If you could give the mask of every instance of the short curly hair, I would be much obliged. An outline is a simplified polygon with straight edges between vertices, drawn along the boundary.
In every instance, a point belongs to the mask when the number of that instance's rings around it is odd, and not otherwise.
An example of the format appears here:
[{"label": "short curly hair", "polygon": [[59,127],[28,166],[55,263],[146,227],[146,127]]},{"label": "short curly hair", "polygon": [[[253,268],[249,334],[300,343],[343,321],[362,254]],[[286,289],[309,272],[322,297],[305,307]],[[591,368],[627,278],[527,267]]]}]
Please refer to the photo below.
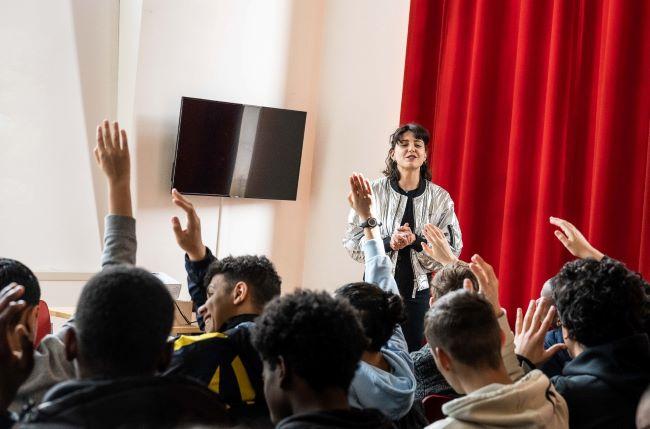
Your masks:
[{"label": "short curly hair", "polygon": [[443,266],[433,277],[430,282],[430,286],[431,296],[438,299],[450,292],[464,288],[463,287],[464,279],[469,279],[472,283],[474,290],[478,292],[479,288],[478,281],[475,275],[471,270],[466,262],[460,261],[456,261],[456,262]]},{"label": "short curly hair", "polygon": [[274,266],[270,260],[264,256],[246,255],[242,256],[229,256],[211,263],[206,273],[204,281],[206,288],[214,276],[220,274],[224,275],[231,290],[237,282],[243,281],[250,287],[252,300],[255,304],[261,308],[281,293],[281,280],[276,271]]},{"label": "short curly hair", "polygon": [[405,320],[404,305],[401,296],[386,292],[376,285],[364,282],[358,282],[345,285],[335,291],[335,297],[346,299],[358,312],[366,336],[370,341],[368,349],[375,352],[379,351],[388,341],[394,332],[396,324]]},{"label": "short curly hair", "polygon": [[38,280],[32,271],[26,266],[17,260],[6,258],[0,258],[0,291],[10,284],[14,282],[24,287],[24,293],[20,299],[24,300],[27,305],[32,306],[38,305],[41,295],[41,290]]},{"label": "short curly hair", "polygon": [[318,392],[331,387],[340,388],[347,392],[367,343],[356,312],[346,300],[335,298],[325,292],[299,290],[291,294],[276,298],[269,303],[257,321],[253,333],[253,344],[262,357],[271,367],[275,368],[281,356],[291,372],[301,377],[313,389]]},{"label": "short curly hair", "polygon": [[589,347],[603,344],[644,331],[644,309],[647,298],[644,292],[644,282],[640,275],[628,269],[620,262],[607,257],[600,261],[590,258],[567,262],[551,281],[553,296],[560,320],[568,332],[569,338]]}]

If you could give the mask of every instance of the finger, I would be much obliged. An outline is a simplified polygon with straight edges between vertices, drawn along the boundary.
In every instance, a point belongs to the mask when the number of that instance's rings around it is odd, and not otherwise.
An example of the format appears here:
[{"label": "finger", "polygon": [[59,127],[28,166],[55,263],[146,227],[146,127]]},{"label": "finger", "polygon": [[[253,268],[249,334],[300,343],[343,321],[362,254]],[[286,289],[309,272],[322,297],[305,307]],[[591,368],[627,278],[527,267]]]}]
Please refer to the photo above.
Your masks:
[{"label": "finger", "polygon": [[544,351],[544,358],[546,362],[548,360],[558,352],[567,348],[566,344],[562,343],[558,343],[553,345]]},{"label": "finger", "polygon": [[127,134],[125,130],[123,128],[120,132],[121,136],[121,149],[123,150],[127,150],[128,152],[128,143]]},{"label": "finger", "polygon": [[523,332],[525,332],[529,331],[531,324],[532,318],[535,311],[535,308],[536,304],[534,300],[530,300],[528,308],[524,316],[523,325]]},{"label": "finger", "polygon": [[19,285],[15,283],[13,283],[3,289],[0,295],[0,311],[4,310],[10,303],[15,301],[23,295],[24,291],[24,287]]},{"label": "finger", "polygon": [[25,301],[12,301],[0,314],[0,332],[5,333],[9,329],[13,330],[13,326],[17,324],[20,318],[21,313],[25,306]]},{"label": "finger", "polygon": [[112,141],[113,149],[118,150],[116,149],[120,149],[120,133],[119,126],[118,122],[114,121],[113,124]]},{"label": "finger", "polygon": [[573,234],[572,235],[571,227],[572,227],[576,228],[569,222],[563,219],[554,217],[551,217],[549,221],[550,221],[550,223],[557,226],[561,228],[564,233],[567,237],[571,238]]},{"label": "finger", "polygon": [[423,242],[421,244],[422,249],[429,255],[431,256],[433,255],[433,251],[429,245]]},{"label": "finger", "polygon": [[479,291],[483,293],[485,288],[488,284],[488,278],[486,273],[482,267],[478,264],[474,262],[470,262],[470,270],[474,273],[477,278],[479,285]]},{"label": "finger", "polygon": [[480,255],[476,254],[471,258],[473,262],[477,263],[490,279],[496,279],[496,275],[492,266],[483,259]]},{"label": "finger", "polygon": [[463,289],[469,292],[474,292],[473,286],[471,280],[467,279],[464,279],[463,282]]},{"label": "finger", "polygon": [[522,332],[523,320],[522,308],[517,308],[516,314],[515,325],[515,336],[519,335]]},{"label": "finger", "polygon": [[367,195],[370,196],[372,195],[372,191],[369,180],[364,178],[364,187]]},{"label": "finger", "polygon": [[108,120],[104,120],[103,125],[103,137],[106,151],[112,149],[112,141],[110,128],[110,124]]},{"label": "finger", "polygon": [[569,241],[568,237],[564,235],[561,231],[557,230],[553,232],[555,235],[562,244],[566,247],[570,246],[569,245]]},{"label": "finger", "polygon": [[100,162],[101,164],[99,154],[99,150],[98,146],[96,146],[93,151],[96,162],[99,166]]},{"label": "finger", "polygon": [[543,309],[541,305],[537,305],[537,303],[536,302],[536,307],[531,321],[531,325],[530,328],[534,331],[538,331],[541,323],[542,321],[543,313]]},{"label": "finger", "polygon": [[178,217],[174,216],[171,220],[173,230],[176,236],[180,236],[182,233],[182,227],[180,221]]},{"label": "finger", "polygon": [[354,175],[351,175],[349,178],[349,183],[351,192],[354,193],[355,193]]},{"label": "finger", "polygon": [[102,126],[100,124],[97,128],[97,137],[96,135],[97,141],[97,148],[99,149],[100,153],[105,151],[105,143],[102,130]]},{"label": "finger", "polygon": [[554,320],[556,311],[554,306],[551,306],[546,313],[546,315],[540,326],[539,331],[539,332],[544,334],[548,331],[552,324]]}]

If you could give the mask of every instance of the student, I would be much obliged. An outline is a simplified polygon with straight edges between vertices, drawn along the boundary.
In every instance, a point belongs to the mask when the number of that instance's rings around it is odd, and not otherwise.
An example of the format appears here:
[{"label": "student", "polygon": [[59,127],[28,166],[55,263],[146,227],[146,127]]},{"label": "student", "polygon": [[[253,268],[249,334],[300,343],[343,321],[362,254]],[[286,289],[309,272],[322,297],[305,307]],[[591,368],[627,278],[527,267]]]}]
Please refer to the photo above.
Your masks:
[{"label": "student", "polygon": [[[369,341],[349,390],[349,401],[352,406],[360,408],[376,408],[389,418],[397,423],[398,427],[415,427],[420,428],[427,423],[418,406],[413,408],[414,400],[415,380],[413,372],[413,365],[402,330],[398,323],[402,321],[404,316],[404,306],[391,271],[391,260],[384,252],[377,228],[368,227],[364,230],[367,240],[364,246],[367,282],[350,283],[336,290],[335,297],[346,299],[358,311],[365,334]],[[362,175],[354,174],[350,178],[351,191],[349,195],[349,203],[362,222],[366,223],[373,216],[371,203],[372,197],[369,183]]]},{"label": "student", "polygon": [[573,360],[564,367],[561,375],[552,378],[553,383],[569,404],[571,428],[612,427],[634,427],[636,408],[643,393],[650,380],[650,346],[645,329],[644,310],[648,304],[648,298],[644,292],[645,281],[639,275],[629,270],[620,262],[607,258],[599,260],[588,258],[568,262],[552,280],[553,296],[562,326],[564,341]]},{"label": "student", "polygon": [[[111,125],[106,119],[97,129],[97,143],[94,152],[97,163],[107,179],[109,199],[109,213],[105,219],[104,246],[101,261],[102,268],[123,264],[134,264],[136,251],[135,222],[132,216],[130,185],[130,162],[126,131],[120,130],[117,121]],[[66,358],[63,340],[68,329],[74,322],[69,320],[58,332],[44,337],[34,352],[34,368],[21,386],[10,408],[16,412],[26,407],[39,403],[47,390],[59,382],[76,377],[74,363]],[[20,262],[3,258],[0,262],[0,289],[5,288],[10,282],[15,282],[23,286],[27,309],[21,322],[25,327],[28,337],[33,340],[35,334],[40,288],[38,281],[31,271]]]},{"label": "student", "polygon": [[458,290],[447,294],[435,302],[425,317],[425,334],[438,367],[449,383],[458,392],[467,395],[443,404],[442,411],[448,417],[427,427],[431,428],[524,427],[535,428],[568,428],[568,415],[566,403],[543,373],[535,370],[513,383],[505,367],[500,351],[504,336],[495,315],[493,304],[481,295],[467,290]]},{"label": "student", "polygon": [[264,397],[261,360],[251,343],[251,330],[255,325],[255,321],[267,303],[280,294],[281,281],[273,265],[266,257],[252,256],[227,257],[218,261],[202,242],[199,218],[192,204],[177,191],[172,190],[173,202],[187,213],[188,220],[187,227],[182,229],[178,217],[173,219],[173,228],[179,246],[186,252],[185,261],[190,294],[197,310],[197,318],[207,334],[196,336],[181,336],[175,341],[173,360],[166,375],[184,375],[199,381],[218,394],[228,405],[231,414],[241,422],[257,426],[270,426],[269,412]]},{"label": "student", "polygon": [[154,275],[142,269],[124,265],[108,268],[92,277],[85,286],[79,299],[74,324],[66,332],[64,342],[67,359],[76,361],[80,379],[59,383],[47,392],[42,403],[25,417],[24,421],[51,425],[106,428],[113,427],[135,427],[150,428],[183,424],[224,424],[229,423],[224,405],[218,396],[200,384],[185,378],[159,377],[154,375],[168,365],[171,355],[171,345],[166,342],[172,326],[174,305],[167,289]]},{"label": "student", "polygon": [[324,292],[300,290],[291,294],[276,298],[267,305],[254,330],[253,343],[261,355],[264,366],[264,389],[272,420],[278,429],[321,428],[393,428],[393,423],[377,410],[363,410],[350,407],[348,400],[348,390],[366,344],[363,330],[353,308],[344,300],[337,299]]}]

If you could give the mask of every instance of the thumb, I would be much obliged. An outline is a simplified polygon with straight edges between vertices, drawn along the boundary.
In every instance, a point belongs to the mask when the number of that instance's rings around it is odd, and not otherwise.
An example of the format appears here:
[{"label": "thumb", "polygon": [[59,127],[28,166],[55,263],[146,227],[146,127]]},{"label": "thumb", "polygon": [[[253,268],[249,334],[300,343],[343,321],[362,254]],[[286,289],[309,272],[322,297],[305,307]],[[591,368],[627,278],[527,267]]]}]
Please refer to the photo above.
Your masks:
[{"label": "thumb", "polygon": [[463,287],[466,291],[470,292],[474,292],[473,286],[471,280],[466,278],[463,282]]},{"label": "thumb", "polygon": [[172,227],[174,232],[177,236],[181,234],[182,232],[182,228],[180,224],[180,221],[178,217],[174,216],[171,220],[172,224]]},{"label": "thumb", "polygon": [[562,350],[564,350],[567,348],[566,344],[562,343],[558,343],[553,345],[549,348],[545,350],[544,355],[544,356],[547,361],[549,359],[557,353]]}]

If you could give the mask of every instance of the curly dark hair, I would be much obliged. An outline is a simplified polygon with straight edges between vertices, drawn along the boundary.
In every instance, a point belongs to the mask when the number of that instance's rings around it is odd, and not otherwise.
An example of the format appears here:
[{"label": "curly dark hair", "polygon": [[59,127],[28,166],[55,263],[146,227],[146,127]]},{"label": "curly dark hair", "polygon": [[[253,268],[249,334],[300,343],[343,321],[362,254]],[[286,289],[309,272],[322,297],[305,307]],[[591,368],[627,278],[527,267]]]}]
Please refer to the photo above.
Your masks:
[{"label": "curly dark hair", "polygon": [[79,353],[83,355],[83,361],[96,376],[117,377],[148,374],[154,370],[172,328],[174,309],[173,301],[168,291],[157,277],[143,269],[123,265],[107,268],[93,276],[84,287],[80,296],[75,316],[79,345]]},{"label": "curly dark hair", "polygon": [[497,369],[502,363],[501,352],[501,332],[491,304],[481,294],[473,293],[463,289],[450,292],[439,299],[435,303],[428,311],[425,317],[425,336],[432,349],[439,347],[446,351],[452,357],[465,365],[481,368],[487,368]]},{"label": "curly dark hair", "polygon": [[274,369],[281,355],[290,371],[304,379],[312,389],[318,392],[330,387],[340,388],[347,392],[367,343],[355,310],[346,300],[335,298],[325,292],[299,290],[291,294],[276,298],[269,303],[257,321],[253,333],[253,344],[264,360]]},{"label": "curly dark hair", "polygon": [[385,345],[392,335],[396,325],[405,319],[404,304],[400,296],[384,291],[376,285],[364,282],[357,282],[344,285],[335,291],[335,297],[347,299],[358,312],[366,335],[370,342],[368,350],[377,352]]},{"label": "curly dark hair", "polygon": [[620,262],[607,257],[600,261],[590,258],[568,261],[551,281],[553,296],[560,320],[567,331],[570,338],[588,347],[603,344],[644,331],[644,308],[647,308],[647,298],[644,292],[644,282],[640,275],[629,270]]},{"label": "curly dark hair", "polygon": [[[385,176],[392,180],[398,181],[400,178],[400,174],[396,162],[391,158],[390,153],[395,147],[404,133],[409,131],[413,133],[416,139],[419,139],[423,141],[428,155],[431,151],[430,145],[430,135],[427,129],[416,123],[407,123],[396,129],[389,139],[390,149],[386,159],[386,168],[383,172],[384,176]],[[432,180],[432,174],[428,166],[426,160],[420,169],[420,176],[426,180]]]},{"label": "curly dark hair", "polygon": [[474,290],[478,292],[479,288],[478,281],[475,275],[470,269],[468,263],[461,261],[456,261],[456,262],[446,265],[436,272],[430,282],[430,286],[431,296],[438,299],[450,292],[456,290],[463,288],[464,279],[469,279],[472,283]]},{"label": "curly dark hair", "polygon": [[28,306],[34,306],[38,305],[41,295],[40,286],[38,280],[32,271],[26,266],[17,260],[6,258],[0,258],[0,291],[10,284],[14,282],[24,287],[24,291],[23,296],[19,299],[23,299]]},{"label": "curly dark hair", "polygon": [[214,276],[218,274],[223,274],[231,290],[237,282],[243,281],[250,287],[252,300],[255,304],[261,308],[275,297],[280,295],[281,291],[281,280],[276,271],[274,266],[271,261],[264,256],[246,255],[235,257],[231,256],[212,262],[208,268],[204,280],[206,288]]}]

